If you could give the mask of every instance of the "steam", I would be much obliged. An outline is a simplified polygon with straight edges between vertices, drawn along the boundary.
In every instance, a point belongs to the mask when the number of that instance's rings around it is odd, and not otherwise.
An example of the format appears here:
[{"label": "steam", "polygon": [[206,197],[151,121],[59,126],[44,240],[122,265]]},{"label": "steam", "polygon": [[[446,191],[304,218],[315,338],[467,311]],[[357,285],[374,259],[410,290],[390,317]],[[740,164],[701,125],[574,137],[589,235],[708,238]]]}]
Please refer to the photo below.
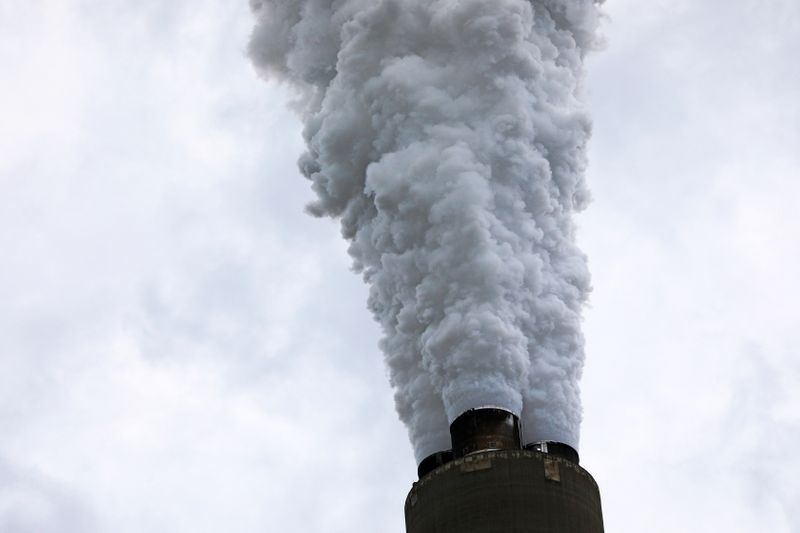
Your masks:
[{"label": "steam", "polygon": [[591,287],[585,257],[576,246],[573,216],[590,198],[583,179],[590,122],[581,100],[584,54],[593,47],[598,7],[590,0],[254,0],[250,1],[257,21],[248,52],[261,75],[291,83],[296,89],[308,149],[298,163],[318,197],[308,208],[313,215],[339,218],[355,267],[370,286],[369,307],[384,330],[382,342],[400,417],[408,427],[417,459],[450,447],[448,423],[468,408],[491,405],[521,414],[525,441],[558,440],[577,448],[581,410],[578,387],[584,356],[579,314]]}]

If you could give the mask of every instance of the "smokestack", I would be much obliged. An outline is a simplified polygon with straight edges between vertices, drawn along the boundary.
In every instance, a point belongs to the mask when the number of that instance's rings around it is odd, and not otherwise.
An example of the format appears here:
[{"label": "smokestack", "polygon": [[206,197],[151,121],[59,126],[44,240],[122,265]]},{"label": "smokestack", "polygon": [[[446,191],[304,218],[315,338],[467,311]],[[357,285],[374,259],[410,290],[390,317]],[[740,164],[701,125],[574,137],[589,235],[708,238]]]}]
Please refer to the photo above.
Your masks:
[{"label": "smokestack", "polygon": [[453,456],[455,458],[459,458],[482,451],[521,449],[519,418],[512,413],[501,408],[484,407],[469,410],[463,413],[454,420],[450,426]]},{"label": "smokestack", "polygon": [[509,411],[498,407],[482,407],[467,410],[456,418],[450,425],[450,432],[452,449],[431,454],[422,460],[418,466],[418,475],[420,479],[435,469],[457,458],[484,451],[521,449],[519,418]]},{"label": "smokestack", "polygon": [[418,465],[419,481],[414,484],[406,500],[405,513],[407,533],[485,533],[495,531],[506,533],[604,533],[599,490],[592,476],[578,464],[579,458],[577,451],[569,445],[554,441],[540,441],[527,444],[523,450],[520,440],[521,431],[519,417],[504,409],[495,407],[469,409],[457,417],[450,425],[452,451],[438,452],[427,457]]},{"label": "smokestack", "polygon": [[417,472],[420,479],[437,468],[453,460],[453,454],[451,450],[447,450],[434,453],[428,456],[419,463]]},{"label": "smokestack", "polygon": [[526,450],[542,452],[542,453],[549,454],[559,457],[576,464],[579,464],[579,454],[574,448],[564,443],[552,441],[541,441],[524,445]]},{"label": "smokestack", "polygon": [[406,533],[604,533],[599,491],[596,483],[590,474],[576,463],[554,454],[525,449],[513,450],[481,451],[456,459],[429,472],[413,485],[405,504]]}]

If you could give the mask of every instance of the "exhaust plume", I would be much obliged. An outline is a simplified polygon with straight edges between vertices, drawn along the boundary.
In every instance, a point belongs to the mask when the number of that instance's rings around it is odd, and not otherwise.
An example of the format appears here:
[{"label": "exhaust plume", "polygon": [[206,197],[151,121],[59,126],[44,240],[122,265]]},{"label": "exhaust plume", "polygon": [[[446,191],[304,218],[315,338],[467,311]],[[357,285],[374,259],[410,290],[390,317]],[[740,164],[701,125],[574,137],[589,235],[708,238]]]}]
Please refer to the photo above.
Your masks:
[{"label": "exhaust plume", "polygon": [[521,416],[524,442],[547,440],[563,442],[577,449],[581,412],[578,384],[584,357],[579,315],[591,287],[585,256],[576,246],[573,216],[590,199],[583,178],[590,121],[581,99],[584,54],[594,47],[598,10],[593,0],[250,0],[257,20],[248,53],[261,76],[288,82],[296,89],[307,147],[298,164],[318,197],[308,208],[311,214],[338,218],[355,268],[370,286],[369,307],[383,329],[382,345],[401,420],[407,425],[417,460],[450,447],[449,423],[467,409],[484,406],[500,407]]}]

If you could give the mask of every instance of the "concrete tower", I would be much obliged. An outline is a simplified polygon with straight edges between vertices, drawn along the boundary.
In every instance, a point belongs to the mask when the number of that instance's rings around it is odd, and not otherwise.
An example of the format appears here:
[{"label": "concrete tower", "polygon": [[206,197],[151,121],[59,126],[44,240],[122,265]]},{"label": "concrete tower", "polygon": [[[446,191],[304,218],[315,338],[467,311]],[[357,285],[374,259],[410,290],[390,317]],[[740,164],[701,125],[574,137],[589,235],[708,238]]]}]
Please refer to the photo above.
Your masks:
[{"label": "concrete tower", "polygon": [[604,533],[599,490],[592,476],[578,464],[578,453],[566,444],[551,442],[531,443],[523,449],[520,442],[519,422],[516,416],[504,410],[495,408],[481,408],[465,412],[450,425],[453,451],[436,453],[419,464],[420,479],[413,486],[405,502],[406,533]]}]

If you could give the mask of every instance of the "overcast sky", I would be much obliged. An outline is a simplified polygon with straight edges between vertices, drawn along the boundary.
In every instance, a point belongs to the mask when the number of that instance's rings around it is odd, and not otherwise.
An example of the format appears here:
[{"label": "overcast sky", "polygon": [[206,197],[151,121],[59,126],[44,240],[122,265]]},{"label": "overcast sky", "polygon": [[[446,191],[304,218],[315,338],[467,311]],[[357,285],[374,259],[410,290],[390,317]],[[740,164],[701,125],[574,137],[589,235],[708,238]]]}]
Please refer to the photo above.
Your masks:
[{"label": "overcast sky", "polygon": [[[3,0],[0,11],[0,532],[9,533],[403,532],[403,502],[417,470],[405,430],[397,419],[377,343],[379,332],[365,307],[366,289],[353,273],[335,223],[302,213],[312,195],[294,164],[302,148],[298,121],[286,106],[292,94],[257,79],[243,52],[253,23],[245,1]],[[589,100],[595,119],[588,177],[595,201],[579,219],[581,244],[589,254],[594,290],[586,316],[587,360],[583,382],[582,462],[599,482],[608,532],[800,532],[800,458],[800,313],[800,207],[800,4],[795,0],[608,0],[607,49],[589,60]]]}]

